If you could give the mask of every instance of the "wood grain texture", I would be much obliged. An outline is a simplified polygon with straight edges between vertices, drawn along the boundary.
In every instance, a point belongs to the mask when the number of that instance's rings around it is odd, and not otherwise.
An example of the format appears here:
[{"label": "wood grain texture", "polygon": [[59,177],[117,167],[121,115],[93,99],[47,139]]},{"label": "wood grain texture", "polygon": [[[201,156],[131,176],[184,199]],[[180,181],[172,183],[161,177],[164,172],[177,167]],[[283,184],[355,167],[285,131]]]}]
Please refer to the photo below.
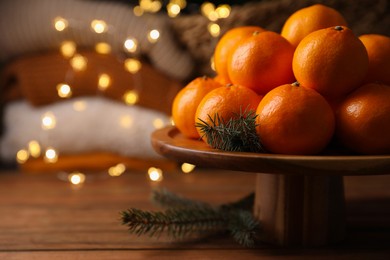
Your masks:
[{"label": "wood grain texture", "polygon": [[165,156],[174,159],[208,167],[213,167],[222,169],[277,174],[285,174],[300,175],[304,174],[317,175],[367,175],[390,174],[390,155],[373,155],[369,156],[349,155],[319,155],[309,156],[287,155],[255,153],[233,152],[228,152],[212,149],[202,141],[186,138],[174,127],[167,127],[153,132],[152,139],[152,143],[156,151]]},{"label": "wood grain texture", "polygon": [[242,248],[225,236],[216,236],[201,240],[175,242],[163,237],[159,240],[147,237],[137,237],[128,234],[125,227],[120,224],[119,212],[129,207],[135,207],[143,209],[158,210],[149,200],[151,190],[156,187],[165,187],[184,196],[209,202],[215,204],[233,201],[253,191],[256,175],[251,173],[223,171],[197,168],[194,173],[188,174],[173,171],[165,173],[163,181],[159,183],[151,183],[144,172],[129,172],[117,178],[109,177],[102,173],[98,179],[97,174],[77,190],[68,183],[59,180],[56,175],[43,174],[39,175],[32,175],[15,172],[0,173],[0,259],[223,259],[381,259],[387,259],[390,254],[390,199],[390,176],[372,176],[344,177],[345,186],[347,231],[346,239],[337,245],[307,249],[301,248],[280,248],[271,245],[263,244],[253,249]]}]

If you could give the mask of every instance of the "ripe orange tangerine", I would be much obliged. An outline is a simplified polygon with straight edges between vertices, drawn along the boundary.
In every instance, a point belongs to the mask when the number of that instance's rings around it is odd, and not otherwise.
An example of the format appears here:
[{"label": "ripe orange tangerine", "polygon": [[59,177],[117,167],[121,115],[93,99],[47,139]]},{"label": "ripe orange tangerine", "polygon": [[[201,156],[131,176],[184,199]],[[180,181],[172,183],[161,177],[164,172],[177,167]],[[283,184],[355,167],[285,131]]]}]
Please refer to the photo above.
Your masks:
[{"label": "ripe orange tangerine", "polygon": [[194,119],[196,110],[198,105],[206,94],[212,90],[221,87],[222,85],[210,78],[206,77],[198,77],[193,80],[189,83],[182,89],[178,93],[175,97],[172,106],[172,117],[175,125],[183,135],[189,138],[199,138],[198,132],[196,128]]},{"label": "ripe orange tangerine", "polygon": [[255,33],[237,43],[231,50],[231,54],[228,58],[228,71],[229,77],[232,83],[244,86],[252,89],[262,96],[272,89],[282,84],[295,82],[291,64],[294,52],[294,48],[288,41],[278,34],[274,32],[266,31],[267,32]]},{"label": "ripe orange tangerine", "polygon": [[[227,122],[232,118],[237,118],[240,114],[240,112],[251,111],[256,111],[258,105],[262,97],[252,90],[243,86],[237,85],[226,85],[226,86],[215,89],[209,92],[202,100],[199,104],[195,115],[195,119],[196,123],[202,123],[202,121],[211,124],[211,120],[214,120],[218,114],[219,118],[225,122]],[[199,127],[197,129],[201,137],[204,133],[201,133]],[[205,138],[202,139],[206,142]]]},{"label": "ripe orange tangerine", "polygon": [[316,4],[314,5],[300,9],[291,15],[286,21],[282,28],[281,35],[287,39],[295,48],[302,39],[310,33],[317,30],[339,25],[346,26],[348,25],[341,13],[334,9],[330,7],[320,4]]},{"label": "ripe orange tangerine", "polygon": [[220,39],[217,44],[215,48],[214,55],[214,59],[215,69],[220,78],[222,78],[224,82],[230,82],[227,69],[227,60],[230,52],[234,45],[241,40],[250,36],[255,32],[261,32],[266,31],[262,28],[257,26],[242,26],[234,28],[227,31]]},{"label": "ripe orange tangerine", "polygon": [[359,38],[363,43],[368,53],[369,61],[369,66],[367,74],[365,80],[366,83],[375,82],[381,82],[385,84],[390,85],[390,37],[384,35],[374,34],[367,34],[359,36]]},{"label": "ripe orange tangerine", "polygon": [[388,85],[374,83],[370,83],[362,86],[349,95],[342,103],[336,115],[336,131],[338,139],[346,147],[355,152],[363,154],[390,154],[390,86]]},{"label": "ripe orange tangerine", "polygon": [[259,105],[256,112],[258,114],[256,131],[264,147],[269,151],[273,153],[284,154],[305,155],[316,154],[322,151],[329,143],[334,133],[335,121],[333,110],[325,99],[318,93],[315,90],[301,86],[297,83],[280,86],[272,90],[264,96]]},{"label": "ripe orange tangerine", "polygon": [[355,36],[351,30],[346,27],[340,26],[336,26],[316,31],[311,33],[300,42],[295,51],[293,61],[293,70],[296,78],[303,86],[314,89],[324,96],[330,103],[336,103],[343,99],[345,96],[361,85],[368,68],[368,57],[367,52],[362,42]]}]

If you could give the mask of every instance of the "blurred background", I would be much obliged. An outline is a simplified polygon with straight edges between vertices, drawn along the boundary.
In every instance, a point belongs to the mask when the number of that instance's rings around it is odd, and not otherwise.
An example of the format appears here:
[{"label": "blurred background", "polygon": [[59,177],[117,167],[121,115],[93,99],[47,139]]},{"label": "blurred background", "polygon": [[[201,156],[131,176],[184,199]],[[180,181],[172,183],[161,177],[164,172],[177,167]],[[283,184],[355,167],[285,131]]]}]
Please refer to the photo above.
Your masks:
[{"label": "blurred background", "polygon": [[[118,176],[128,169],[152,172],[157,180],[163,170],[171,170],[183,165],[164,159],[153,150],[150,143],[150,134],[155,130],[171,124],[170,109],[173,97],[184,85],[196,76],[215,76],[211,58],[218,39],[230,28],[245,25],[257,25],[269,30],[280,32],[285,19],[298,9],[320,2],[342,13],[356,35],[375,33],[390,36],[390,5],[387,0],[333,1],[308,0],[216,1],[154,0],[125,1],[71,0],[15,0],[0,2],[0,65],[1,117],[0,156],[2,169],[15,169],[27,173],[60,172],[75,173],[103,171],[112,176]],[[194,166],[185,164],[182,171],[191,171]]]}]

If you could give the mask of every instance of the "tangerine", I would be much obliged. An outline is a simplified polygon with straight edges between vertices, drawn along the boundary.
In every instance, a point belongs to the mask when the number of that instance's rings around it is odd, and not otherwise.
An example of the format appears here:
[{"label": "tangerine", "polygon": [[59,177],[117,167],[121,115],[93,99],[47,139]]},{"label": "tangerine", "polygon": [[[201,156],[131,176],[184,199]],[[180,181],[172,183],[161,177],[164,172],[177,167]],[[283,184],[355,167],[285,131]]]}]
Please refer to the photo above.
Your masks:
[{"label": "tangerine", "polygon": [[262,28],[257,26],[242,26],[234,28],[227,31],[220,39],[217,44],[215,48],[214,55],[214,59],[215,69],[220,78],[223,78],[225,82],[230,82],[227,69],[227,58],[231,49],[235,44],[241,40],[250,36],[255,32],[261,32],[266,31]]},{"label": "tangerine", "polygon": [[189,138],[199,138],[199,135],[195,126],[194,118],[197,107],[200,102],[205,95],[212,90],[222,86],[221,84],[208,77],[198,77],[193,80],[189,83],[182,89],[178,92],[173,101],[172,108],[172,117],[175,125],[183,135]]},{"label": "tangerine", "polygon": [[295,51],[293,61],[293,70],[296,78],[303,86],[314,89],[324,96],[330,103],[337,103],[361,84],[366,74],[368,67],[368,57],[366,49],[360,40],[355,36],[351,30],[346,27],[340,26],[336,26],[316,31],[311,33],[300,42]]},{"label": "tangerine", "polygon": [[385,84],[390,85],[390,37],[382,35],[376,34],[367,34],[365,35],[361,35],[359,38],[363,43],[368,53],[369,61],[369,65],[368,70],[365,81],[366,83],[375,82],[381,82]]},{"label": "tangerine", "polygon": [[282,84],[290,83],[294,82],[294,77],[291,65],[294,52],[294,48],[288,41],[278,34],[274,32],[267,31],[260,33],[255,33],[237,43],[231,50],[231,54],[228,58],[228,72],[230,80],[234,84],[241,85],[252,89],[262,96],[272,89]]},{"label": "tangerine", "polygon": [[[243,112],[255,111],[262,97],[252,90],[243,86],[237,85],[226,85],[226,86],[215,89],[209,92],[200,102],[196,111],[195,118],[196,123],[206,122],[208,124],[212,124],[212,120],[218,116],[223,122],[227,122],[231,119],[237,118]],[[199,128],[197,128],[200,136],[204,136]],[[206,141],[205,137],[203,140]]]},{"label": "tangerine", "polygon": [[365,154],[390,154],[390,86],[377,83],[369,83],[360,87],[350,94],[342,103],[336,115],[336,135],[341,143],[346,147],[355,152]]},{"label": "tangerine", "polygon": [[339,25],[347,26],[347,23],[341,13],[334,9],[330,7],[320,4],[316,4],[314,5],[300,9],[294,13],[287,19],[282,28],[281,35],[287,39],[295,48],[302,39],[310,33],[317,30]]},{"label": "tangerine", "polygon": [[333,110],[326,100],[315,90],[301,86],[297,83],[291,84],[284,84],[272,90],[264,96],[259,105],[256,112],[258,116],[256,120],[257,126],[256,131],[264,147],[269,151],[273,153],[303,155],[316,154],[322,151],[328,144],[333,136],[335,125],[335,120]]}]

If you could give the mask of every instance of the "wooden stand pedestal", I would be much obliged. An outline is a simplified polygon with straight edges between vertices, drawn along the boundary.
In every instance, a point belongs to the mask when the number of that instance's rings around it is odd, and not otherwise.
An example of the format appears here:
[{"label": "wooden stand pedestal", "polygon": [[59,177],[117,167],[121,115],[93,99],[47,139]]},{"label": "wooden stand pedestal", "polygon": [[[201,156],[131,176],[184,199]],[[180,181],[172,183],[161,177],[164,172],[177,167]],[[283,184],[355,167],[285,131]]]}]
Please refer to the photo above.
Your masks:
[{"label": "wooden stand pedestal", "polygon": [[343,181],[341,176],[322,176],[267,174],[257,174],[256,192],[254,214],[259,220],[265,233],[265,240],[274,244],[286,246],[317,246],[329,244],[342,240],[345,235],[345,226]]}]

